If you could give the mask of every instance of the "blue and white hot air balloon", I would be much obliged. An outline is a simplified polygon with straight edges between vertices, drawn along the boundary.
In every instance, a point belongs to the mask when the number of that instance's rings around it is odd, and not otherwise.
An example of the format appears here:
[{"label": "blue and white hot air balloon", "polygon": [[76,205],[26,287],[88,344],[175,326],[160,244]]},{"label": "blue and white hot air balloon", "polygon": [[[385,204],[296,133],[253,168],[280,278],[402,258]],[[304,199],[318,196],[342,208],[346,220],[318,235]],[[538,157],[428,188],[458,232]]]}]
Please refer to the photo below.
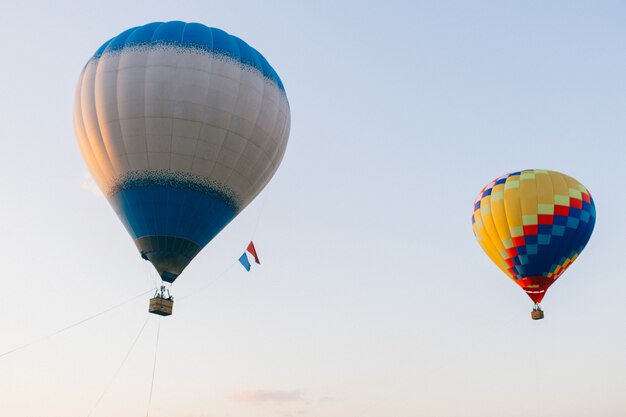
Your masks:
[{"label": "blue and white hot air balloon", "polygon": [[201,24],[174,21],[152,23],[127,30],[103,44],[87,63],[79,77],[73,109],[75,131],[82,155],[92,175],[132,237],[142,256],[152,263],[164,281],[172,283],[196,255],[240,212],[247,206],[272,178],[285,153],[290,127],[290,109],[283,85],[277,74],[262,55],[239,38]]}]

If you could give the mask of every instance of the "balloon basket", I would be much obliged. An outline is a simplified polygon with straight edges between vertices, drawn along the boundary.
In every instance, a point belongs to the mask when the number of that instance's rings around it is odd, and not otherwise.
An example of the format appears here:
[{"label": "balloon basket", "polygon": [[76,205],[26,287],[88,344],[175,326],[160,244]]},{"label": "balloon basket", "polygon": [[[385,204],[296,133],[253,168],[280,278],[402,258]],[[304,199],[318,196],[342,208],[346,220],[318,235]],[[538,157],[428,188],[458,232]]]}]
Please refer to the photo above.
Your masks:
[{"label": "balloon basket", "polygon": [[173,300],[159,297],[155,297],[150,299],[149,308],[149,312],[155,314],[162,316],[167,316],[172,315],[173,307]]},{"label": "balloon basket", "polygon": [[531,318],[534,320],[539,320],[544,318],[544,312],[540,309],[536,309],[531,312]]},{"label": "balloon basket", "polygon": [[158,289],[154,297],[150,299],[149,306],[149,313],[151,313],[162,316],[168,316],[172,315],[174,298],[169,295],[169,290],[167,297],[165,294],[166,288],[162,287],[160,292]]}]

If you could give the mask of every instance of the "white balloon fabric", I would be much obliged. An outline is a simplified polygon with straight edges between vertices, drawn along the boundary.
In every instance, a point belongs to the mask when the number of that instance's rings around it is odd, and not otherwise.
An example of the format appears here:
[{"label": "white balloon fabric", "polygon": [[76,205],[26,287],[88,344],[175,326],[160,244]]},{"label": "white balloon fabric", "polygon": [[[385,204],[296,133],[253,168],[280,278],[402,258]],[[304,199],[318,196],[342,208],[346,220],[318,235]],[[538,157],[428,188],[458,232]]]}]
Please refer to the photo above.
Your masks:
[{"label": "white balloon fabric", "polygon": [[262,55],[243,41],[220,30],[199,24],[174,21],[165,23],[157,22],[127,30],[100,47],[86,65],[79,78],[74,101],[74,127],[82,155],[91,173],[131,235],[143,257],[152,262],[165,282],[173,282],[198,252],[222,230],[265,186],[273,176],[285,153],[290,127],[290,108],[281,80]]}]

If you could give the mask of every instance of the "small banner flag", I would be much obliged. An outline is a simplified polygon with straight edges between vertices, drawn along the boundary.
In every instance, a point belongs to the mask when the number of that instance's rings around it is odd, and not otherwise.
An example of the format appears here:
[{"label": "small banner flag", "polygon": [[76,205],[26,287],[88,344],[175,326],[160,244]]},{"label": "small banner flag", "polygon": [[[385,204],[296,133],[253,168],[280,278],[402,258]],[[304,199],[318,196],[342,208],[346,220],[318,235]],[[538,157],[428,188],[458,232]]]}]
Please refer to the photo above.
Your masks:
[{"label": "small banner flag", "polygon": [[244,252],[239,259],[239,261],[242,265],[247,271],[250,271],[251,267],[251,265],[245,252]]},{"label": "small banner flag", "polygon": [[248,246],[247,248],[247,252],[254,256],[255,262],[260,265],[260,261],[257,253],[253,242],[251,241]]}]

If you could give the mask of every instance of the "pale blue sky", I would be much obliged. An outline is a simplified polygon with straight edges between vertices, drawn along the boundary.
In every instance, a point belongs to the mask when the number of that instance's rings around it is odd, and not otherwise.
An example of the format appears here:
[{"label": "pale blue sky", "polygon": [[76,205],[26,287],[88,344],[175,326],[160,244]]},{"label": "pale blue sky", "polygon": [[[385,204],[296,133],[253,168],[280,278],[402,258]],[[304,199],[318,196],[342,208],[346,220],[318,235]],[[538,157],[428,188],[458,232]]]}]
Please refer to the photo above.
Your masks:
[{"label": "pale blue sky", "polygon": [[[554,1],[310,2],[230,1],[18,2],[0,16],[2,145],[0,167],[5,199],[0,204],[3,299],[0,303],[0,354],[151,289],[156,274],[140,256],[107,202],[84,187],[86,169],[73,137],[71,111],[75,82],[85,62],[104,41],[130,27],[161,19],[195,21],[223,29],[247,41],[266,57],[283,79],[292,110],[292,130],[285,160],[267,189],[194,260],[174,287],[176,314],[162,321],[151,417],[378,417],[623,416],[626,412],[626,350],[623,258],[626,106],[626,6],[621,2]],[[487,182],[501,174],[525,168],[553,169],[569,174],[590,188],[599,216],[588,248],[544,298],[545,321],[530,321],[531,301],[491,263],[473,238],[470,219],[474,197]],[[86,417],[109,382],[147,316],[147,295],[86,324],[0,359],[0,409],[9,416]],[[146,412],[158,318],[153,315],[124,367],[91,416],[142,417]],[[248,273],[234,263],[252,237],[264,264]]]}]

